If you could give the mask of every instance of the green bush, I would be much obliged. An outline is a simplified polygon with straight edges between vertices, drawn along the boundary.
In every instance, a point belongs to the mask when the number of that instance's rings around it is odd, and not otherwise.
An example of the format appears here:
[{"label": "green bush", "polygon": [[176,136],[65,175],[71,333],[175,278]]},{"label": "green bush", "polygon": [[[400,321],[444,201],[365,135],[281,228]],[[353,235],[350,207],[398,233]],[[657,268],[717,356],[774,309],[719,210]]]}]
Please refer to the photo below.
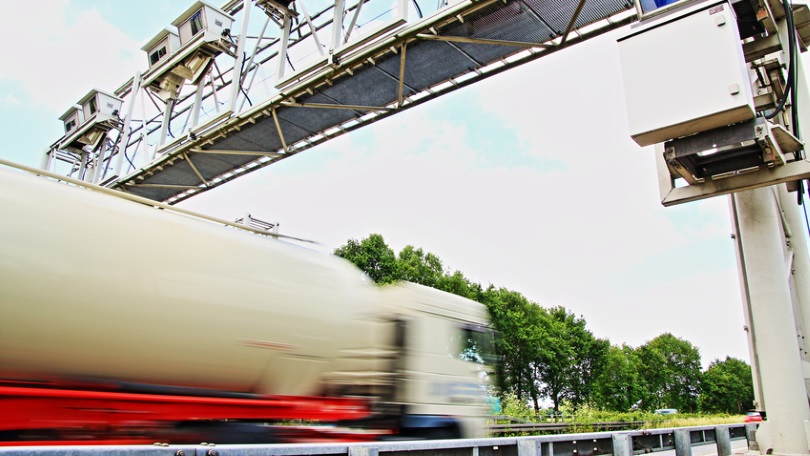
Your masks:
[{"label": "green bush", "polygon": [[501,406],[501,411],[498,415],[515,418],[526,421],[536,421],[536,417],[533,409],[529,405],[529,404],[520,400],[515,394],[510,392],[505,394],[500,398]]}]

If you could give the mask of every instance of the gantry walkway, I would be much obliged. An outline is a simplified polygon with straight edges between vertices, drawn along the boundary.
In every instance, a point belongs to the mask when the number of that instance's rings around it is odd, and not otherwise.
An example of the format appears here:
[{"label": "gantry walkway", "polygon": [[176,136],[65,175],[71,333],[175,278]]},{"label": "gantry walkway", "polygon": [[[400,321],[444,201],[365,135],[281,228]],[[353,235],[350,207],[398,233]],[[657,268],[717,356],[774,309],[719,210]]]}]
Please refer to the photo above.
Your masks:
[{"label": "gantry walkway", "polygon": [[[245,47],[224,57],[234,64],[232,70],[220,72],[219,60],[212,66],[208,76],[170,104],[143,88],[155,81],[148,71],[123,84],[114,94],[124,99],[122,125],[123,135],[92,153],[62,150],[58,141],[52,148],[51,156],[73,164],[68,173],[81,173],[81,178],[151,199],[173,204],[279,161],[325,141],[506,70],[547,55],[636,20],[634,5],[627,0],[468,0],[436,7],[435,11],[409,22],[396,16],[379,32],[352,42],[339,34],[341,46],[332,46],[328,53],[315,54],[292,75],[282,69],[267,78],[263,71],[280,58],[289,71],[293,48],[314,40],[314,47],[327,48],[317,38],[338,22],[344,31],[358,20],[360,7],[370,10],[362,1],[336,15],[332,4],[310,16],[304,3],[289,16],[299,24],[291,26],[289,36],[268,37],[268,23],[287,26],[283,13],[241,0],[233,0],[220,9],[237,17],[234,28],[239,28],[239,15],[266,18],[261,33],[250,38],[250,26],[243,26]],[[240,84],[231,100],[221,100],[238,73]],[[195,109],[204,109],[209,102],[209,120],[196,122]],[[151,116],[144,109],[141,120],[128,104],[149,105]],[[264,99],[255,94],[261,85],[252,83],[257,75],[264,78]],[[415,2],[406,6],[420,13],[428,7]],[[159,134],[170,135],[174,127],[174,137],[154,138]],[[135,101],[136,94],[145,100]]]}]

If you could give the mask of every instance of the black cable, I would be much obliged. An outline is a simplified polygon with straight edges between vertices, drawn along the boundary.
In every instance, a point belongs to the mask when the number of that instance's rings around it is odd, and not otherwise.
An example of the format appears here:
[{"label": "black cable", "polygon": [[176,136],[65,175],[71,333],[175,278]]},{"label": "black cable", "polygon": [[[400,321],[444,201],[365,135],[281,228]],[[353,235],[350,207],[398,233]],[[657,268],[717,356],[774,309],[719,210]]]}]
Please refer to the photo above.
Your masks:
[{"label": "black cable", "polygon": [[[791,5],[788,0],[783,0],[788,31],[788,37],[790,58],[789,73],[788,77],[790,81],[791,118],[792,132],[797,139],[801,140],[801,136],[799,128],[798,101],[798,96],[797,83],[798,73],[797,62],[799,57],[797,51],[795,19]],[[805,217],[807,222],[807,209],[804,203],[805,187],[803,182],[800,179],[797,183],[797,204],[804,207]],[[794,153],[794,160],[800,160],[804,158],[804,150],[800,149]]]},{"label": "black cable", "polygon": [[[167,131],[169,135],[172,139],[176,139],[171,129],[172,114],[174,109],[176,99],[171,98],[170,97],[166,103],[166,110],[168,111],[166,119],[168,121],[167,126]],[[178,93],[179,96],[179,90]]]},{"label": "black cable", "polygon": [[248,105],[252,107],[252,103],[247,93],[244,89],[242,82],[242,76],[244,73],[244,68],[246,60],[247,60],[245,51],[244,53],[243,51],[243,59],[241,63],[241,65],[238,83],[239,83],[239,87],[240,91],[245,95],[246,101],[250,104]]},{"label": "black cable", "polygon": [[[792,107],[792,122],[797,120],[796,98],[797,94],[796,88],[797,68],[796,62],[798,58],[796,48],[796,36],[795,20],[791,4],[789,0],[783,0],[783,5],[785,9],[785,13],[787,26],[790,64],[788,69],[791,82],[789,85]],[[797,129],[795,123],[793,125],[794,135],[796,135]]]},{"label": "black cable", "polygon": [[806,228],[808,232],[809,236],[810,234],[810,220],[808,217],[808,210],[807,208],[808,204],[802,204],[806,224]]},{"label": "black cable", "polygon": [[[788,76],[792,76],[791,97],[791,110],[792,132],[797,139],[801,140],[799,125],[798,94],[798,64],[793,64],[799,60],[796,32],[797,33],[792,5],[788,4],[786,7],[786,16],[790,35],[789,40],[792,64],[789,69],[792,73]],[[795,152],[795,159],[798,160],[805,158],[803,149]],[[789,3],[789,0],[784,0],[785,3]],[[802,187],[800,184],[800,192]]]},{"label": "black cable", "polygon": [[[788,65],[788,75],[786,80],[785,89],[781,101],[772,112],[764,114],[766,119],[771,119],[783,111],[789,98],[791,105],[791,125],[792,133],[797,139],[801,139],[799,128],[798,101],[797,87],[798,69],[797,65],[798,59],[797,50],[795,20],[790,0],[782,0],[783,7],[785,11],[785,19],[787,27],[788,53],[789,64]],[[797,204],[804,207],[805,217],[807,222],[807,205],[803,204],[805,192],[805,188],[803,183],[800,179],[797,183]],[[800,160],[804,159],[804,149],[794,152],[794,160]],[[810,232],[810,223],[807,228]],[[808,185],[810,188],[810,180],[808,180]]]},{"label": "black cable", "polygon": [[[130,165],[132,169],[135,169],[136,167],[130,158],[127,154],[127,148],[129,144],[125,144],[123,150],[123,154],[125,158]],[[138,149],[139,148],[141,143],[139,142],[135,149],[134,153],[132,154],[136,154]],[[129,130],[128,138],[131,138],[132,130],[131,126]],[[127,142],[129,143],[129,139]]]},{"label": "black cable", "polygon": [[423,18],[423,14],[420,7],[419,6],[417,0],[413,0],[413,3],[416,9],[418,16],[420,19]]},{"label": "black cable", "polygon": [[252,103],[248,95],[242,87],[240,85],[240,89],[241,91],[244,95],[250,107],[251,106],[252,108]]},{"label": "black cable", "polygon": [[[793,76],[792,68],[789,67],[788,72],[788,77],[786,82],[785,91],[783,94],[782,98],[776,108],[770,113],[767,113],[763,116],[767,119],[771,119],[777,116],[781,112],[782,112],[792,91],[791,88],[793,81],[792,74]],[[792,66],[792,61],[789,65]]]},{"label": "black cable", "polygon": [[287,53],[286,58],[293,72],[295,72],[296,71],[291,60],[289,56]]},{"label": "black cable", "polygon": [[134,164],[131,160],[129,156],[127,154],[125,149],[124,154],[124,156],[127,161],[130,165],[132,169],[134,169],[136,168]]},{"label": "black cable", "polygon": [[[785,11],[785,18],[787,23],[788,47],[788,58],[789,62],[787,79],[784,92],[780,102],[771,114],[765,114],[765,119],[771,119],[783,111],[789,97],[793,103],[792,91],[795,84],[794,77],[796,70],[795,66],[796,62],[795,57],[795,29],[793,21],[792,7],[789,0],[781,0]],[[796,112],[795,105],[792,112]]]},{"label": "black cable", "polygon": [[[243,59],[241,65],[240,72],[238,76],[238,82],[240,91],[245,97],[250,106],[252,107],[252,102],[249,97],[247,93],[244,89],[242,83],[242,76],[244,73],[244,69],[245,61],[247,60],[246,56],[246,52],[243,52]],[[227,36],[230,40],[232,44],[237,44],[233,36],[228,32]]]}]

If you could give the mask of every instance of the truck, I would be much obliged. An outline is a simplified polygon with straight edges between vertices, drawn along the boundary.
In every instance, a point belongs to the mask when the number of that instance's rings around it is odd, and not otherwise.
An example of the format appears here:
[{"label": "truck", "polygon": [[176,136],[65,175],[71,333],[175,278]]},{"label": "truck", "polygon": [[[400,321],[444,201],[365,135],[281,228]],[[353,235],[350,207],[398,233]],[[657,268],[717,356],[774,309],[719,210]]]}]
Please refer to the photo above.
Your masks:
[{"label": "truck", "polygon": [[352,264],[340,258],[214,218],[115,191],[20,166],[0,173],[0,445],[110,443],[258,443],[344,440],[466,438],[483,436],[488,362],[492,359],[492,336],[486,310],[480,303],[409,282],[379,288]]}]

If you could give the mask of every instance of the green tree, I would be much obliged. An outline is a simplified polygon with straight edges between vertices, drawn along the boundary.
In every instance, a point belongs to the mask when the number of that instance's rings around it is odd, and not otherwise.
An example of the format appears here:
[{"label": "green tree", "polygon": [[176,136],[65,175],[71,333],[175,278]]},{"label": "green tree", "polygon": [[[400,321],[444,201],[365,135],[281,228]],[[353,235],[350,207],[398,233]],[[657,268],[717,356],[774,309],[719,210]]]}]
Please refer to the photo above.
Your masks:
[{"label": "green tree", "polygon": [[754,399],[752,373],[749,365],[740,359],[728,357],[724,361],[714,360],[703,375],[702,389],[699,401],[700,411],[710,413],[719,413],[740,414],[752,408]]},{"label": "green tree", "polygon": [[586,327],[585,318],[577,317],[563,307],[559,306],[547,310],[544,328],[546,343],[542,348],[538,357],[533,364],[536,379],[542,386],[541,391],[552,402],[555,412],[559,412],[559,408],[563,401],[569,402],[575,409],[589,402],[597,375],[603,368],[609,344],[606,340],[596,339]]},{"label": "green tree", "polygon": [[599,375],[604,371],[607,359],[607,355],[610,348],[610,342],[606,339],[595,338],[591,332],[585,329],[583,318],[582,334],[580,338],[575,341],[575,350],[577,354],[576,359],[577,363],[575,367],[577,373],[574,378],[575,382],[573,389],[572,405],[577,409],[582,406],[591,404],[593,399]]},{"label": "green tree", "polygon": [[443,275],[443,266],[441,260],[435,255],[431,253],[426,253],[421,249],[409,245],[399,252],[396,263],[397,269],[397,275],[399,279],[432,287],[435,287],[437,283]]},{"label": "green tree", "polygon": [[640,363],[639,377],[642,385],[642,396],[644,408],[650,410],[660,408],[674,408],[688,412],[696,412],[702,374],[701,367],[701,360],[699,350],[686,340],[680,339],[669,333],[665,333],[639,347],[637,351]]},{"label": "green tree", "polygon": [[539,409],[540,393],[531,371],[532,360],[537,358],[539,347],[545,344],[539,329],[540,327],[541,309],[526,299],[522,294],[502,288],[498,289],[491,287],[481,292],[481,301],[488,309],[497,335],[495,348],[500,360],[496,367],[496,382],[502,397],[511,394],[524,403],[531,399],[534,404],[536,413]]},{"label": "green tree", "polygon": [[476,300],[477,291],[481,287],[471,283],[460,271],[456,271],[451,274],[445,274],[439,277],[435,286],[437,289],[451,293],[470,299]]},{"label": "green tree", "polygon": [[335,255],[346,259],[352,262],[368,275],[375,283],[381,284],[390,283],[398,280],[396,258],[393,251],[385,242],[382,235],[376,234],[371,234],[366,238],[359,242],[353,239],[349,240],[346,245],[337,248],[334,252]]},{"label": "green tree", "polygon": [[547,310],[543,309],[545,316],[542,331],[545,335],[546,343],[536,358],[532,362],[533,372],[536,380],[541,386],[541,393],[552,402],[555,414],[557,414],[562,401],[570,397],[570,378],[573,374],[574,354],[573,348],[567,339],[566,332],[563,322],[549,314]]},{"label": "green tree", "polygon": [[593,400],[595,407],[604,410],[622,412],[630,411],[635,404],[640,400],[638,365],[637,355],[634,349],[626,345],[621,346],[610,346],[606,354],[605,362],[594,383]]}]

